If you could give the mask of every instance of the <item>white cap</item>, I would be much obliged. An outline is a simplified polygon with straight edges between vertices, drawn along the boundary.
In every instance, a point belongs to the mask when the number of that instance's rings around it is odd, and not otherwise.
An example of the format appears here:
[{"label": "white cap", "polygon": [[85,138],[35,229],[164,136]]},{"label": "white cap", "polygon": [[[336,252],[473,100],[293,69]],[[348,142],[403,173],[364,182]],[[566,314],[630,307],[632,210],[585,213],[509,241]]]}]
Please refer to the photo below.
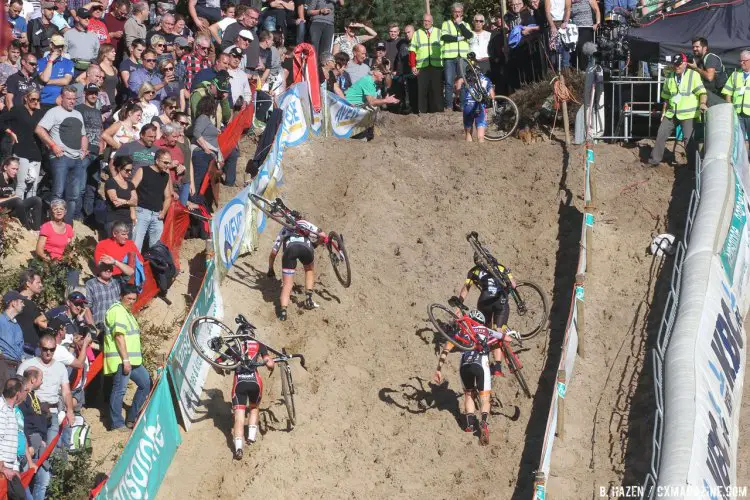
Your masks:
[{"label": "white cap", "polygon": [[241,37],[252,41],[254,38],[252,32],[248,30],[242,30],[237,34]]}]

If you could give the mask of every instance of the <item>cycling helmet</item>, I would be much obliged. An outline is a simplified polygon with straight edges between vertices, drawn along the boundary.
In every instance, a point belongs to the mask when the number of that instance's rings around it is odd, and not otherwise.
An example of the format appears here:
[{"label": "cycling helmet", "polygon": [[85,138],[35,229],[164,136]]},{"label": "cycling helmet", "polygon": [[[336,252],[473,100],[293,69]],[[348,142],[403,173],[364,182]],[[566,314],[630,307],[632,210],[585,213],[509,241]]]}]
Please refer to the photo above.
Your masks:
[{"label": "cycling helmet", "polygon": [[469,313],[469,317],[483,325],[484,325],[486,320],[484,315],[481,311],[477,310],[471,310]]}]

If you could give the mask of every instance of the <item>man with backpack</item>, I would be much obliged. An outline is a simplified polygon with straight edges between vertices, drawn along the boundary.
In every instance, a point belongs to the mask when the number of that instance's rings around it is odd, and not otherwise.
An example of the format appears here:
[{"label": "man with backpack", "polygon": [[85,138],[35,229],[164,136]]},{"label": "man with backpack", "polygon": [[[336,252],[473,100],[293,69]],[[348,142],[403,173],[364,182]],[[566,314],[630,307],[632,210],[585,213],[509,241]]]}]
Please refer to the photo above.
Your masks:
[{"label": "man with backpack", "polygon": [[688,63],[688,68],[693,70],[700,74],[704,86],[707,92],[708,103],[708,107],[725,102],[720,93],[727,81],[727,76],[721,58],[715,54],[709,51],[708,41],[702,37],[692,39],[693,61]]}]

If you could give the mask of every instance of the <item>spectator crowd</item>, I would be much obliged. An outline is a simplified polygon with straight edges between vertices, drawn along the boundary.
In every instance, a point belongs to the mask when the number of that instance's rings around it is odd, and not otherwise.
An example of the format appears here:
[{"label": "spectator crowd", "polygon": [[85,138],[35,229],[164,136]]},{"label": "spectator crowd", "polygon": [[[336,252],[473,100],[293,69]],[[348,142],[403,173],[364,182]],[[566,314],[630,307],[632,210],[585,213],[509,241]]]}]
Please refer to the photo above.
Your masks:
[{"label": "spectator crowd", "polygon": [[[605,14],[617,7],[633,8],[632,2],[583,0],[507,0],[507,13],[488,16],[478,12],[467,18],[462,3],[452,4],[448,18],[437,27],[429,13],[422,16],[419,25],[390,23],[381,35],[364,20],[345,20],[343,33],[336,35],[334,25],[344,0],[242,0],[218,4],[218,0],[188,0],[186,16],[176,12],[176,2],[57,0],[10,0],[5,6],[13,40],[0,58],[0,207],[38,237],[34,255],[40,262],[61,262],[75,240],[74,220],[99,231],[91,278],[81,283],[81,270],[71,264],[66,270],[67,291],[62,304],[45,312],[37,303],[47,278],[34,269],[24,270],[15,289],[4,290],[0,328],[0,449],[3,472],[14,491],[19,470],[36,469],[35,479],[24,495],[43,500],[53,470],[33,464],[66,421],[68,425],[58,446],[63,454],[70,446],[70,426],[81,425],[80,410],[86,403],[84,383],[96,353],[103,354],[103,375],[109,382],[109,417],[111,430],[131,429],[151,387],[150,377],[143,365],[138,321],[131,312],[142,286],[144,257],[159,246],[168,212],[181,205],[191,212],[191,235],[210,240],[205,221],[217,203],[217,185],[234,186],[248,179],[239,179],[237,146],[224,155],[218,141],[222,129],[257,95],[256,112],[279,96],[292,82],[294,46],[306,41],[316,50],[320,80],[331,91],[354,106],[382,107],[396,113],[429,113],[461,109],[457,91],[470,53],[497,92],[510,93],[544,75],[543,52],[551,51],[553,64],[561,68],[582,64],[580,49],[572,50],[564,35],[572,23],[577,26],[579,46],[592,39]],[[704,85],[716,95],[705,101],[699,82],[713,79],[719,69],[700,40],[695,64],[681,58],[677,73],[687,71],[696,106],[731,100],[748,126],[750,100],[746,96],[750,54],[742,52],[742,70],[720,86]],[[123,417],[123,399],[130,379],[138,387],[132,404]],[[691,117],[679,110],[666,117],[680,121]],[[664,88],[679,93],[682,80]]]}]

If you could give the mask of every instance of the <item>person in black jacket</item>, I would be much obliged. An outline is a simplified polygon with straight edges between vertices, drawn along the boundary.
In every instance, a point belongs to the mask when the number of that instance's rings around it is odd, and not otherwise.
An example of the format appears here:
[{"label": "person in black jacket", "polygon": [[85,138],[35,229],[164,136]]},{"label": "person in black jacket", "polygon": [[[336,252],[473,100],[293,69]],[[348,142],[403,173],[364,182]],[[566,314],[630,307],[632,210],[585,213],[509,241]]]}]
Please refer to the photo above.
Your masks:
[{"label": "person in black jacket", "polygon": [[10,111],[0,114],[0,133],[8,135],[13,143],[12,153],[18,157],[19,166],[15,191],[15,195],[22,200],[31,197],[35,197],[40,178],[42,156],[35,129],[44,114],[40,109],[40,94],[37,88],[33,88],[23,96],[23,105],[13,107]]},{"label": "person in black jacket", "polygon": [[29,42],[30,51],[34,53],[40,59],[48,49],[51,37],[56,34],[61,34],[58,29],[51,21],[55,13],[55,4],[51,1],[41,1],[42,16],[29,21],[27,28],[27,38]]}]

